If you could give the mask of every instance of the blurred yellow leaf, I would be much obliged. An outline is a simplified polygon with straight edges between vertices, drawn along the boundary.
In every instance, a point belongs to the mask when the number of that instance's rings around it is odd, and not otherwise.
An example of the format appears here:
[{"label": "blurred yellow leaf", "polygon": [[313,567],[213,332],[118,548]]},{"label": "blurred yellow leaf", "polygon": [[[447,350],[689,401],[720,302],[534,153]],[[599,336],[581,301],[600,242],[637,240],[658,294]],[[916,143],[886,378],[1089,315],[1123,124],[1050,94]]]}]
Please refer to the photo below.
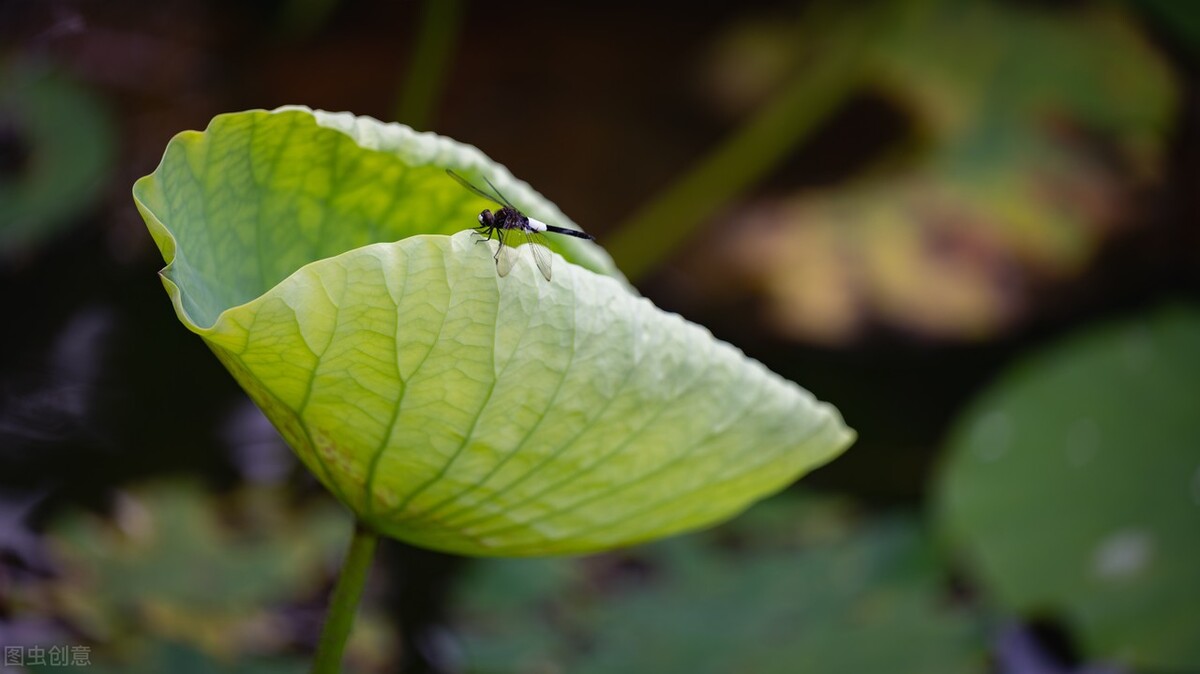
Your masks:
[{"label": "blurred yellow leaf", "polygon": [[[720,232],[733,276],[765,298],[765,313],[782,334],[830,344],[852,338],[874,322],[940,338],[978,339],[1004,329],[1029,309],[1040,286],[1080,274],[1110,233],[1134,220],[1134,195],[1156,184],[1177,95],[1171,71],[1134,25],[1115,8],[1052,10],[989,3],[944,1],[921,4],[881,43],[869,45],[871,85],[909,115],[920,141],[918,150],[837,189],[799,193],[751,206]],[[796,26],[790,39],[801,42],[824,28],[813,24]],[[736,48],[745,36],[723,49],[730,59],[751,58],[756,51]],[[785,33],[777,27],[751,33],[767,43]],[[775,65],[767,66],[780,80],[788,75]],[[756,89],[770,91],[763,75]]]}]

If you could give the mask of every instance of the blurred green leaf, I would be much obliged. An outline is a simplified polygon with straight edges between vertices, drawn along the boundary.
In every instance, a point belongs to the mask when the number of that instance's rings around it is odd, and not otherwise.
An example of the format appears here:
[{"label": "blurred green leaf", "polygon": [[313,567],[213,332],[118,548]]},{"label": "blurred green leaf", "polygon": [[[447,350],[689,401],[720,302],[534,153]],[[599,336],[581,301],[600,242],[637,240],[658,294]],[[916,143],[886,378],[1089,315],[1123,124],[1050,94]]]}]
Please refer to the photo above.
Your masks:
[{"label": "blurred green leaf", "polygon": [[[1157,185],[1178,96],[1174,74],[1138,28],[1113,6],[1054,9],[981,1],[940,0],[913,4],[906,18],[869,47],[867,86],[906,113],[913,130],[906,143],[845,186],[797,194],[741,211],[739,225],[722,227],[711,260],[697,260],[697,266],[731,265],[747,287],[765,296],[767,317],[784,334],[816,341],[840,343],[877,321],[936,337],[963,339],[985,338],[1018,320],[1033,301],[1038,282],[1069,278],[1084,269],[1109,233],[1135,219],[1138,192]],[[802,44],[827,29],[825,25],[802,25],[791,31],[791,43]],[[782,40],[778,21],[755,32],[761,41]],[[744,49],[748,61],[763,62],[758,49]],[[733,60],[741,42],[751,42],[744,37],[724,51]],[[726,275],[700,275],[729,285]],[[772,85],[760,84],[764,96]]]},{"label": "blurred green leaf", "polygon": [[87,665],[65,667],[52,665],[29,667],[30,672],[52,673],[82,669],[90,674],[217,674],[302,674],[309,671],[308,661],[298,658],[264,658],[234,662],[223,661],[203,652],[182,644],[155,639],[144,644],[131,653],[126,661],[116,664],[92,661]]},{"label": "blurred green leaf", "polygon": [[877,672],[964,673],[985,671],[979,618],[948,602],[932,552],[914,522],[906,517],[890,517],[859,524],[839,502],[778,497],[762,504],[734,522],[711,532],[588,560],[489,561],[476,563],[459,589],[456,614],[468,672],[641,672],[702,674],[706,672]]},{"label": "blurred green leaf", "polygon": [[948,460],[940,483],[939,514],[943,525],[989,593],[1010,611],[1066,617],[1086,655],[1146,670],[1196,671],[1200,665],[1200,520],[1200,312],[1176,309],[1098,329],[1071,339],[1021,363],[976,402],[951,434]]},{"label": "blurred green leaf", "polygon": [[[211,653],[230,655],[246,649],[268,648],[272,638],[279,639],[265,610],[270,604],[296,598],[320,588],[326,567],[342,550],[350,529],[346,513],[330,505],[290,513],[280,491],[247,490],[240,499],[220,501],[184,484],[162,483],[121,496],[112,521],[77,511],[63,516],[46,532],[63,576],[50,585],[60,611],[82,632],[102,642],[148,633],[192,644]],[[222,515],[239,523],[236,527],[223,520]]]},{"label": "blurred green leaf", "polygon": [[0,254],[30,246],[55,234],[95,201],[106,184],[115,149],[114,131],[99,101],[79,85],[46,67],[10,61],[0,64]]},{"label": "blurred green leaf", "polygon": [[[163,481],[119,494],[110,517],[103,518],[81,511],[68,511],[53,521],[45,534],[59,573],[18,593],[17,620],[49,619],[66,626],[90,648],[91,667],[100,671],[223,671],[247,674],[309,670],[309,659],[295,660],[290,655],[310,637],[296,611],[325,590],[327,577],[344,552],[350,515],[332,502],[299,503],[284,489],[254,487],[217,496],[185,483]],[[365,606],[348,649],[348,671],[384,672],[395,666],[398,644],[394,627],[374,607]]]},{"label": "blurred green leaf", "polygon": [[182,323],[203,338],[318,478],[374,530],[416,544],[465,554],[520,555],[590,551],[654,538],[727,518],[840,453],[854,437],[834,410],[700,328],[633,295],[619,277],[606,253],[590,242],[562,240],[552,282],[545,281],[525,254],[508,277],[497,277],[493,243],[479,245],[468,230],[487,203],[445,176],[445,167],[488,179],[526,212],[553,224],[567,222],[558,209],[474,149],[445,138],[363,118],[293,108],[218,116],[204,133],[186,132],[171,142],[157,171],[135,184],[134,197],[167,262],[162,278]]}]

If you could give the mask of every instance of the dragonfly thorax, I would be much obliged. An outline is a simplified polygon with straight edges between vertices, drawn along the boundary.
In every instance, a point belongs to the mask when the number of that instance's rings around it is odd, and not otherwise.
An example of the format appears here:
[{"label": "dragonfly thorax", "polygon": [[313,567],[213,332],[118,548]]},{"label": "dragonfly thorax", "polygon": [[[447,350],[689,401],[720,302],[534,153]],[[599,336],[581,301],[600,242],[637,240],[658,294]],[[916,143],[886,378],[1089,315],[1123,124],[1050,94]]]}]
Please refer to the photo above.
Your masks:
[{"label": "dragonfly thorax", "polygon": [[481,212],[479,218],[480,224],[485,227],[503,229],[507,230],[514,229],[528,229],[528,218],[515,209],[506,206],[499,209],[493,213],[487,209]]}]

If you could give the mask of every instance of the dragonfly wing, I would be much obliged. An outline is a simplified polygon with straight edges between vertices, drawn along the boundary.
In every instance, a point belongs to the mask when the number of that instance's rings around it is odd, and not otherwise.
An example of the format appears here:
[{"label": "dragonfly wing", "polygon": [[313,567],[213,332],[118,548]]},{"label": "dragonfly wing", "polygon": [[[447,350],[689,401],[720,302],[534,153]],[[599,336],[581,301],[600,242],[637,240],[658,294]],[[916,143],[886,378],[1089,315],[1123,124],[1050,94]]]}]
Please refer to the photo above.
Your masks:
[{"label": "dragonfly wing", "polygon": [[486,176],[481,176],[488,185],[500,199],[503,204],[515,210],[519,210],[510,202]]},{"label": "dragonfly wing", "polygon": [[[501,201],[502,197],[498,194],[489,194],[480,189],[468,181],[460,175],[449,169],[446,169],[446,173],[469,191],[494,203],[502,205],[507,205]],[[490,186],[490,181],[487,182]]]},{"label": "dragonfly wing", "polygon": [[530,251],[540,272],[547,281],[551,281],[551,267],[552,255],[545,237],[537,229],[519,229],[520,239]]},{"label": "dragonfly wing", "polygon": [[538,265],[538,270],[541,271],[541,275],[546,277],[546,281],[550,281],[550,248],[537,241],[529,241],[529,248],[533,253],[533,259]]},{"label": "dragonfly wing", "polygon": [[510,273],[515,264],[518,253],[518,251],[508,245],[501,238],[495,257],[497,272],[500,277],[505,277]]}]

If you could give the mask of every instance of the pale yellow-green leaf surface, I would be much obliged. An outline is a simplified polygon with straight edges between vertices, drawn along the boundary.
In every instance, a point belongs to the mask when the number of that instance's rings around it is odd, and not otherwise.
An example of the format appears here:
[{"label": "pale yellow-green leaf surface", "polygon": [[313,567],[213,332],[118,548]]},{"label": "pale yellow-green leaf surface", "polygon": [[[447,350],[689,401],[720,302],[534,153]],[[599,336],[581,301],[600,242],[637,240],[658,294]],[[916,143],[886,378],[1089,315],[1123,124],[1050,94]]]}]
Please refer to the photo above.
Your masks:
[{"label": "pale yellow-green leaf surface", "polygon": [[161,276],[183,324],[201,336],[317,477],[366,523],[386,535],[431,548],[476,555],[529,555],[588,551],[623,545],[702,526],[730,516],[840,453],[854,438],[835,410],[680,316],[663,312],[631,291],[600,246],[580,240],[555,241],[552,282],[545,280],[521,248],[511,275],[499,277],[493,259],[496,242],[480,243],[470,229],[487,202],[466,191],[444,173],[449,167],[473,180],[485,176],[527,214],[554,225],[574,227],[557,208],[470,145],[366,118],[288,108],[219,116],[205,132],[185,132],[172,141],[158,170],[135,184],[134,198],[168,264]]}]

